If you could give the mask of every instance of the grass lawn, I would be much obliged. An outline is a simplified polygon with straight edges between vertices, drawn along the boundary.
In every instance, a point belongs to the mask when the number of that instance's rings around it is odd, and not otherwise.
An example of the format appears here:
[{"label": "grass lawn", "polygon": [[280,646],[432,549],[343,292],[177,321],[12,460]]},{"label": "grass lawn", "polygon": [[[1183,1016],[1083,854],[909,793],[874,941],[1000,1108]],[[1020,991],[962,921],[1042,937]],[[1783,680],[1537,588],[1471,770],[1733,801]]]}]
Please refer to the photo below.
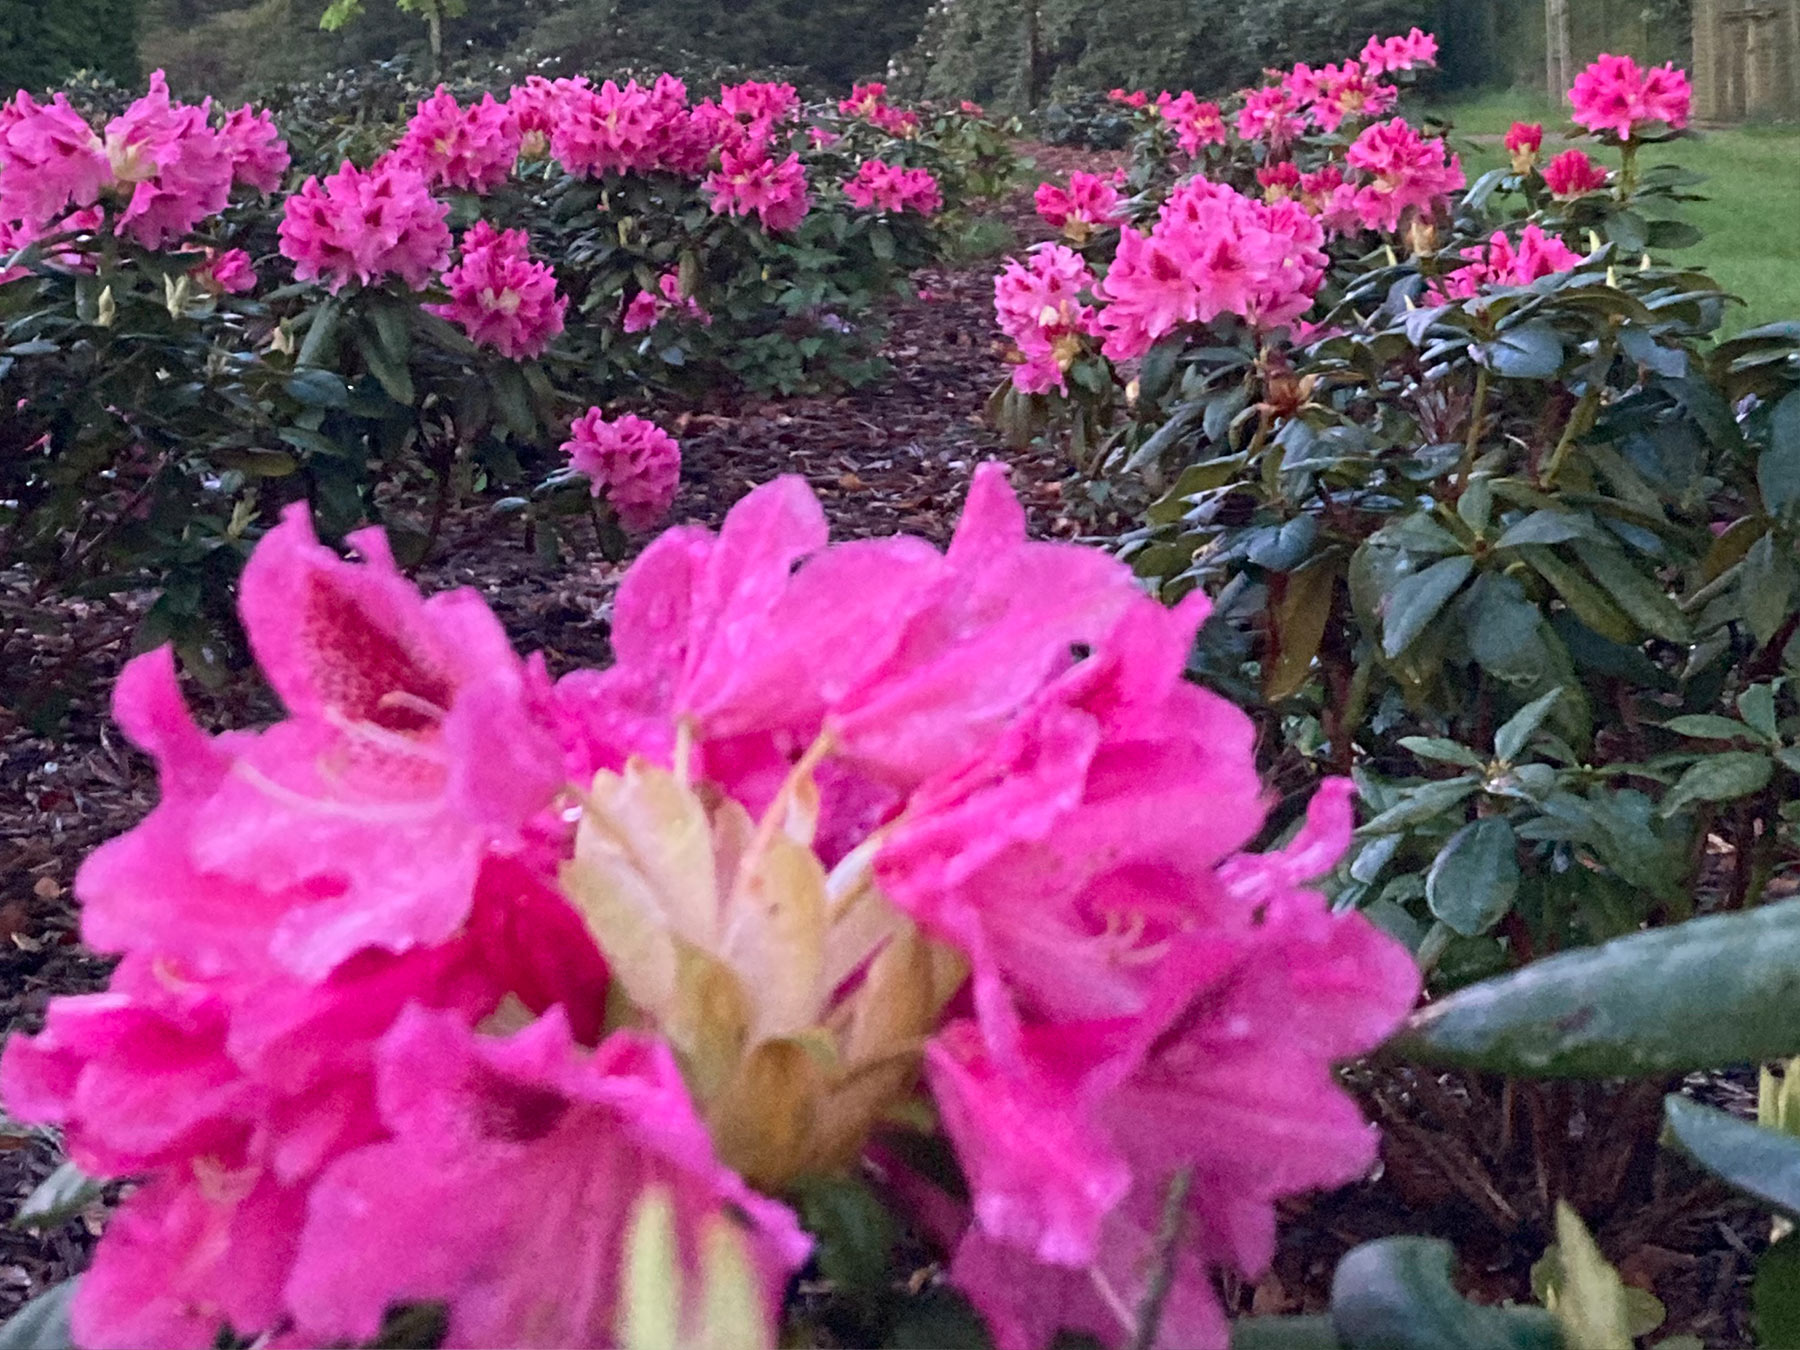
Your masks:
[{"label": "grass lawn", "polygon": [[[1711,199],[1691,207],[1693,223],[1705,231],[1706,241],[1678,257],[1706,268],[1724,287],[1747,300],[1747,307],[1731,310],[1726,327],[1733,331],[1775,320],[1800,317],[1800,127],[1753,126],[1699,133],[1696,139],[1678,142],[1646,156],[1646,161],[1674,160],[1709,176],[1709,182],[1697,190]],[[1516,120],[1542,122],[1550,133],[1567,126],[1565,109],[1546,107],[1539,98],[1511,93],[1496,93],[1430,110],[1452,123],[1470,178],[1505,161],[1505,151],[1495,143],[1468,143],[1467,138],[1502,134]]]}]

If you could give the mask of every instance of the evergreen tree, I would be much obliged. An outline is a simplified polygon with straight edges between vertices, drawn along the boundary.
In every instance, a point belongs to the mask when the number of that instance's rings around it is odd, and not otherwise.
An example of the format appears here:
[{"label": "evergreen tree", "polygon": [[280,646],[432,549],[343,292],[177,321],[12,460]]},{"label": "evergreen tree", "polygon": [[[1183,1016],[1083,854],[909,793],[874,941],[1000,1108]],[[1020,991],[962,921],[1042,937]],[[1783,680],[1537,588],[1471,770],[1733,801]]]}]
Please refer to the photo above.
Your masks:
[{"label": "evergreen tree", "polygon": [[137,0],[0,0],[0,92],[9,93],[20,88],[40,90],[56,84],[77,70],[94,70],[128,86],[139,81]]}]

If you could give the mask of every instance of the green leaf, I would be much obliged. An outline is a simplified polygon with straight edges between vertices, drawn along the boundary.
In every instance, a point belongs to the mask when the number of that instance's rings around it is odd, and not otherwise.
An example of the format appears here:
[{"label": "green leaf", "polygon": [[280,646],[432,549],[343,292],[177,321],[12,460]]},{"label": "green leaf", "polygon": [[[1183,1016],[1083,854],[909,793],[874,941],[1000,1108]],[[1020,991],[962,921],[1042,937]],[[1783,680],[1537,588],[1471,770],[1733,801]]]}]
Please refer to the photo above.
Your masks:
[{"label": "green leaf", "polygon": [[0,1327],[0,1350],[71,1350],[73,1340],[70,1324],[71,1304],[79,1288],[80,1276],[53,1286],[27,1303]]},{"label": "green leaf", "polygon": [[1730,741],[1740,739],[1755,739],[1755,731],[1746,724],[1731,718],[1710,714],[1690,714],[1675,717],[1662,724],[1665,730],[1687,738],[1715,741]]},{"label": "green leaf", "polygon": [[1448,1243],[1434,1239],[1398,1237],[1367,1243],[1352,1250],[1341,1260],[1332,1283],[1331,1320],[1344,1350],[1558,1350],[1554,1320],[1542,1310],[1487,1308],[1467,1302],[1451,1282],[1453,1251]]},{"label": "green leaf", "polygon": [[866,1183],[851,1177],[806,1178],[796,1187],[795,1196],[803,1226],[818,1239],[816,1253],[822,1275],[845,1290],[868,1297],[885,1291],[891,1278],[892,1253],[900,1235],[894,1218]]},{"label": "green leaf", "polygon": [[1564,1344],[1588,1350],[1632,1350],[1633,1344],[1625,1286],[1616,1270],[1605,1259],[1579,1215],[1565,1202],[1559,1200],[1556,1207],[1557,1271],[1548,1295],[1551,1311],[1562,1332]]},{"label": "green leaf", "polygon": [[101,1197],[105,1183],[88,1175],[73,1163],[65,1161],[23,1202],[11,1222],[13,1228],[38,1231],[57,1226],[79,1213]]},{"label": "green leaf", "polygon": [[1688,768],[1663,800],[1659,809],[1664,817],[1672,816],[1696,802],[1735,800],[1759,791],[1767,785],[1773,773],[1774,762],[1768,754],[1748,751],[1726,751],[1698,760]]},{"label": "green leaf", "polygon": [[1481,756],[1458,742],[1444,738],[1410,736],[1399,739],[1398,744],[1423,759],[1450,764],[1479,771],[1485,769],[1485,764]]},{"label": "green leaf", "polygon": [[391,399],[404,406],[411,407],[414,401],[415,393],[411,372],[407,365],[392,359],[377,336],[366,332],[360,336],[358,347],[365,365]]},{"label": "green leaf", "polygon": [[1759,1344],[1763,1346],[1800,1345],[1800,1235],[1791,1233],[1763,1252],[1758,1259],[1751,1295]]},{"label": "green leaf", "polygon": [[1686,617],[1660,584],[1634,566],[1622,550],[1577,540],[1572,546],[1576,556],[1624,612],[1643,630],[1672,642],[1687,642],[1691,635]]},{"label": "green leaf", "polygon": [[1599,537],[1598,529],[1589,518],[1576,512],[1559,509],[1541,509],[1533,512],[1506,529],[1494,547],[1506,548],[1529,544],[1551,545],[1577,539],[1593,539]]},{"label": "green leaf", "polygon": [[1362,827],[1357,834],[1368,836],[1397,832],[1444,813],[1459,804],[1476,791],[1480,782],[1474,778],[1460,777],[1454,779],[1430,781],[1406,790],[1405,795]]},{"label": "green leaf", "polygon": [[1615,602],[1583,574],[1548,548],[1527,545],[1521,551],[1524,560],[1550,583],[1580,621],[1595,632],[1615,642],[1636,646],[1641,640],[1641,633]]},{"label": "green leaf", "polygon": [[1321,1315],[1305,1316],[1266,1316],[1236,1318],[1230,1324],[1230,1350],[1340,1350],[1340,1343],[1330,1317]]},{"label": "green leaf", "polygon": [[1564,353],[1562,337],[1548,322],[1533,321],[1503,332],[1490,342],[1479,344],[1475,348],[1477,359],[1497,374],[1507,378],[1537,380],[1551,378],[1561,369]]},{"label": "green leaf", "polygon": [[1748,724],[1769,741],[1775,742],[1779,741],[1773,685],[1765,683],[1750,686],[1738,697],[1737,704],[1740,714]]},{"label": "green leaf", "polygon": [[312,312],[306,333],[296,357],[296,367],[322,366],[324,354],[337,329],[342,313],[340,302],[335,298],[327,298]]},{"label": "green leaf", "polygon": [[1746,623],[1759,643],[1768,643],[1786,620],[1794,588],[1795,574],[1791,562],[1778,551],[1775,533],[1770,530],[1755,541],[1745,554],[1740,585]]},{"label": "green leaf", "polygon": [[1390,658],[1396,658],[1413,643],[1461,587],[1474,568],[1474,559],[1465,554],[1440,560],[1419,572],[1402,577],[1382,603],[1383,623],[1383,653]]},{"label": "green leaf", "polygon": [[1800,388],[1786,395],[1771,414],[1769,447],[1759,457],[1757,468],[1758,484],[1765,508],[1770,515],[1782,515],[1800,502]]},{"label": "green leaf", "polygon": [[1431,912],[1461,936],[1474,937],[1488,932],[1510,911],[1518,895],[1520,880],[1516,836],[1504,817],[1484,817],[1465,826],[1454,835],[1433,861],[1426,878],[1426,899]]},{"label": "green leaf", "polygon": [[1507,763],[1515,762],[1561,697],[1563,691],[1560,686],[1523,707],[1495,732],[1495,758]]},{"label": "green leaf", "polygon": [[1424,1064],[1464,1066],[1527,1076],[1572,1077],[1654,1076],[1784,1057],[1800,1052],[1800,901],[1785,901],[1745,913],[1708,916],[1550,956],[1511,974],[1468,987],[1421,1010],[1388,1047],[1395,1056]]},{"label": "green leaf", "polygon": [[1791,1220],[1800,1220],[1800,1139],[1750,1122],[1674,1093],[1664,1097],[1664,1121],[1668,1139],[1701,1166],[1724,1182]]}]

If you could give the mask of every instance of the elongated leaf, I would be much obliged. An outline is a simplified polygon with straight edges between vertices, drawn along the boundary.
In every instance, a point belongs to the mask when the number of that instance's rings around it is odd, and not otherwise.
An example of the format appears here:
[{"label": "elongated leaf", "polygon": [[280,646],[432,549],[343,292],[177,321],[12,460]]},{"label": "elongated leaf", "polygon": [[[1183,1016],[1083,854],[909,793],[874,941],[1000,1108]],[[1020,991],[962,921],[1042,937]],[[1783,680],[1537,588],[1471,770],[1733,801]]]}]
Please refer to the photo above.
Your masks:
[{"label": "elongated leaf", "polygon": [[1322,563],[1288,575],[1280,602],[1272,612],[1276,649],[1274,659],[1267,663],[1264,681],[1264,697],[1274,703],[1298,693],[1306,684],[1331,613],[1339,565]]},{"label": "elongated leaf", "polygon": [[1577,569],[1547,547],[1527,546],[1520,551],[1526,562],[1547,580],[1583,624],[1612,641],[1635,646],[1642,638],[1634,622],[1604,592]]},{"label": "elongated leaf", "polygon": [[1397,657],[1413,643],[1461,587],[1474,568],[1474,559],[1465,554],[1443,559],[1417,573],[1402,578],[1383,602],[1383,651],[1390,658]]},{"label": "elongated leaf", "polygon": [[1553,709],[1563,692],[1560,686],[1523,707],[1495,733],[1495,753],[1497,758],[1508,763],[1515,761]]},{"label": "elongated leaf", "polygon": [[1618,549],[1577,540],[1572,546],[1576,556],[1625,613],[1644,630],[1672,642],[1686,642],[1690,636],[1689,625],[1685,616],[1659,583],[1641,571]]},{"label": "elongated leaf", "polygon": [[1713,741],[1752,740],[1756,738],[1756,732],[1746,724],[1735,719],[1709,714],[1678,715],[1662,725],[1665,729],[1685,737]]},{"label": "elongated leaf", "polygon": [[1516,838],[1510,825],[1501,817],[1486,817],[1468,824],[1454,835],[1436,857],[1426,877],[1426,899],[1432,913],[1463,937],[1476,937],[1489,931],[1510,911],[1518,895],[1520,880]]},{"label": "elongated leaf", "polygon": [[1600,537],[1598,529],[1590,519],[1576,512],[1553,508],[1534,511],[1505,530],[1495,547],[1507,548],[1530,544],[1551,545],[1578,539],[1595,539]]},{"label": "elongated leaf", "polygon": [[1675,1093],[1664,1098],[1664,1119],[1669,1139],[1693,1160],[1731,1186],[1790,1219],[1800,1220],[1800,1138],[1748,1122]]},{"label": "elongated leaf", "polygon": [[1618,1272],[1608,1263],[1577,1213],[1565,1202],[1559,1201],[1555,1209],[1559,1271],[1551,1310],[1563,1332],[1564,1344],[1588,1350],[1633,1350],[1626,1290]]},{"label": "elongated leaf", "polygon": [[1706,917],[1547,957],[1514,973],[1462,989],[1422,1010],[1388,1047],[1394,1055],[1419,1063],[1466,1066],[1526,1076],[1571,1077],[1655,1076],[1786,1057],[1800,1051],[1800,901],[1785,901],[1755,911]]},{"label": "elongated leaf", "polygon": [[1444,738],[1409,736],[1400,739],[1399,744],[1420,758],[1476,770],[1484,770],[1485,764],[1481,756],[1458,742]]},{"label": "elongated leaf", "polygon": [[1397,832],[1441,814],[1465,800],[1476,791],[1479,781],[1473,778],[1460,778],[1427,782],[1407,791],[1406,795],[1361,827],[1358,833],[1367,836]]},{"label": "elongated leaf", "polygon": [[13,1228],[40,1230],[57,1226],[77,1214],[100,1198],[105,1182],[90,1176],[72,1162],[65,1161],[25,1200],[12,1220]]},{"label": "elongated leaf", "polygon": [[1663,816],[1671,816],[1696,802],[1735,800],[1759,791],[1768,784],[1773,772],[1773,760],[1766,753],[1727,751],[1697,761],[1689,767],[1664,799],[1660,809]]},{"label": "elongated leaf", "polygon": [[1488,1308],[1468,1303],[1451,1283],[1452,1250],[1447,1242],[1401,1236],[1364,1244],[1352,1250],[1339,1264],[1332,1286],[1331,1319],[1344,1350],[1556,1350],[1559,1344],[1552,1318],[1542,1310]]},{"label": "elongated leaf", "polygon": [[1556,374],[1561,367],[1564,353],[1562,338],[1555,328],[1546,322],[1534,321],[1503,332],[1493,340],[1476,347],[1477,358],[1499,375],[1515,379],[1546,379]]},{"label": "elongated leaf", "polygon": [[73,1344],[70,1322],[71,1305],[81,1283],[78,1277],[55,1285],[29,1302],[0,1327],[0,1350],[70,1350]]},{"label": "elongated leaf", "polygon": [[1800,389],[1786,395],[1771,414],[1769,446],[1759,458],[1757,468],[1758,484],[1765,508],[1771,515],[1781,515],[1800,502]]}]

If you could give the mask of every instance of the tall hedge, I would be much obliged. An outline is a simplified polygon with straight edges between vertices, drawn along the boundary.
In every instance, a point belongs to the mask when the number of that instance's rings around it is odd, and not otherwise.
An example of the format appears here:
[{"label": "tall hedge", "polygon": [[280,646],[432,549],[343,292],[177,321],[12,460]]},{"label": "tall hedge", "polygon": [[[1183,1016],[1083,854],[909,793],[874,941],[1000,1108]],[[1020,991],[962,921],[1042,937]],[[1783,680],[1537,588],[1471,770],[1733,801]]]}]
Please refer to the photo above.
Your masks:
[{"label": "tall hedge", "polygon": [[9,95],[20,87],[40,91],[82,68],[103,73],[124,84],[135,84],[141,77],[138,55],[138,0],[0,0],[0,90]]}]

